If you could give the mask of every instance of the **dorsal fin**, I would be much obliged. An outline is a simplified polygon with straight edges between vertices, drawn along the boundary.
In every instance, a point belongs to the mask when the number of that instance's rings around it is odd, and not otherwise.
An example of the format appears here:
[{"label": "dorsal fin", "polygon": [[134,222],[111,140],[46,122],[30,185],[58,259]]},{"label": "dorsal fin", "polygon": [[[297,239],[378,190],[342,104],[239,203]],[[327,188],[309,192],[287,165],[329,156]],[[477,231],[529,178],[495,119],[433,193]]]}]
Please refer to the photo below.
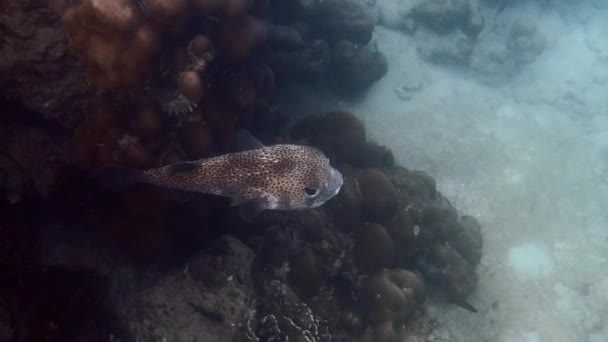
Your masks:
[{"label": "dorsal fin", "polygon": [[236,145],[237,151],[243,151],[259,149],[265,146],[258,140],[249,132],[246,130],[240,129],[236,134]]}]

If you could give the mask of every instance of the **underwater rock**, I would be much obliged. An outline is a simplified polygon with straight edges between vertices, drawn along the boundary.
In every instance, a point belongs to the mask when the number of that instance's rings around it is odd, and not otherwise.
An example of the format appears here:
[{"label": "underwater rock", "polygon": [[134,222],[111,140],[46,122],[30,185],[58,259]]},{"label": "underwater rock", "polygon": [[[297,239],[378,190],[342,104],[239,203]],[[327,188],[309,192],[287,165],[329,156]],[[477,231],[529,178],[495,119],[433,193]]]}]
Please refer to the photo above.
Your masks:
[{"label": "underwater rock", "polygon": [[543,52],[547,45],[545,36],[538,30],[535,23],[529,20],[520,18],[514,21],[507,32],[482,32],[474,48],[469,61],[470,68],[476,73],[479,80],[485,83],[492,84],[498,84],[508,80],[519,74],[525,65],[532,63]]},{"label": "underwater rock", "polygon": [[399,0],[395,2],[387,1],[381,1],[380,6],[381,20],[382,24],[388,27],[402,30],[408,33],[412,33],[421,27],[421,26],[434,32],[441,34],[445,34],[455,31],[460,31],[474,39],[482,30],[484,26],[484,19],[480,9],[479,0]]},{"label": "underwater rock", "polygon": [[92,90],[86,86],[77,65],[77,61],[70,56],[68,44],[64,37],[59,19],[60,13],[50,9],[47,3],[13,0],[5,0],[0,7],[0,34],[4,40],[0,47],[0,98],[4,97],[18,100],[28,109],[38,113],[64,127],[73,127],[80,118],[83,110],[94,95]]},{"label": "underwater rock", "polygon": [[285,79],[292,79],[310,81],[320,79],[329,69],[331,61],[331,55],[329,46],[324,40],[316,40],[305,44],[303,44],[295,48],[284,48],[277,46],[267,49],[266,54],[266,58],[269,64],[278,76]]},{"label": "underwater rock", "polygon": [[246,332],[246,341],[301,341],[328,342],[332,341],[332,337],[327,326],[327,322],[323,320],[313,312],[309,306],[301,302],[286,284],[278,280],[270,280],[262,284],[262,296],[259,301],[260,304],[257,319],[257,329],[251,329]]},{"label": "underwater rock", "polygon": [[515,74],[516,67],[510,55],[509,51],[501,37],[495,34],[483,32],[480,36],[469,59],[469,67],[476,73],[479,80],[488,84],[495,84],[503,81]]},{"label": "underwater rock", "polygon": [[408,33],[413,33],[415,30],[417,25],[415,20],[411,15],[412,10],[418,6],[423,0],[379,0],[377,6],[379,9],[379,18],[380,24],[386,27],[398,30],[401,30]]},{"label": "underwater rock", "polygon": [[429,62],[436,64],[463,65],[467,65],[470,56],[474,47],[474,41],[464,33],[458,30],[450,31],[444,34],[439,34],[422,27],[417,29],[414,38],[416,42],[418,52],[422,58]]},{"label": "underwater rock", "polygon": [[457,29],[462,31],[470,37],[475,38],[481,31],[484,25],[484,20],[480,10],[478,0],[425,0],[413,8],[410,13],[407,13],[419,23],[427,28],[439,33],[446,33]]},{"label": "underwater rock", "polygon": [[422,58],[432,63],[439,64],[466,65],[477,38],[485,24],[478,0],[401,0],[392,4],[386,3],[381,6],[385,25],[405,31],[414,36],[418,52]]},{"label": "underwater rock", "polygon": [[368,7],[358,0],[326,0],[322,2],[319,10],[320,22],[320,33],[326,36],[329,43],[335,43],[345,39],[355,44],[367,45],[371,39],[374,26],[374,19],[371,12]]},{"label": "underwater rock", "polygon": [[535,22],[529,19],[520,18],[513,22],[507,36],[506,43],[509,50],[516,63],[521,64],[528,64],[534,61],[536,57],[540,55],[545,49],[547,44],[545,36],[539,31]]},{"label": "underwater rock", "polygon": [[210,245],[208,253],[204,251],[190,260],[185,269],[164,276],[150,287],[142,290],[137,296],[136,306],[129,309],[130,313],[125,317],[130,333],[136,341],[186,341],[194,338],[209,341],[233,341],[251,316],[255,308],[255,297],[251,275],[251,269],[254,253],[238,240],[232,237],[223,237]]},{"label": "underwater rock", "polygon": [[358,177],[359,188],[363,197],[363,206],[365,214],[371,218],[381,220],[394,214],[398,210],[399,202],[396,189],[390,181],[382,171],[375,169],[366,169]]},{"label": "underwater rock", "polygon": [[449,32],[460,27],[466,20],[469,10],[469,0],[425,0],[413,8],[410,14],[414,19],[422,25],[436,32],[441,33]]},{"label": "underwater rock", "polygon": [[338,93],[349,95],[359,95],[384,76],[388,70],[388,66],[385,56],[380,52],[358,44],[343,40],[336,43],[331,50],[331,74],[334,79],[335,83],[334,87]]}]

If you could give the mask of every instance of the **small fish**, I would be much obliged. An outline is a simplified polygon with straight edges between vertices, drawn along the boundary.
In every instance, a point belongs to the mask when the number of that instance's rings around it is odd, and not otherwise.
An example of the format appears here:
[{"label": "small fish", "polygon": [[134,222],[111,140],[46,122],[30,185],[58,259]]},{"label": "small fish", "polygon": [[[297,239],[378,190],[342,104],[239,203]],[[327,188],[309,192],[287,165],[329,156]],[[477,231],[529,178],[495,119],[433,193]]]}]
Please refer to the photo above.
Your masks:
[{"label": "small fish", "polygon": [[244,130],[237,133],[237,142],[244,151],[232,153],[195,161],[183,162],[143,171],[131,170],[127,173],[122,172],[118,179],[123,186],[139,183],[147,183],[172,189],[218,195],[231,198],[233,206],[238,206],[242,218],[251,222],[262,210],[295,210],[319,207],[338,193],[343,183],[342,174],[330,165],[329,159],[319,150],[313,147],[299,145],[283,144],[265,146]]}]

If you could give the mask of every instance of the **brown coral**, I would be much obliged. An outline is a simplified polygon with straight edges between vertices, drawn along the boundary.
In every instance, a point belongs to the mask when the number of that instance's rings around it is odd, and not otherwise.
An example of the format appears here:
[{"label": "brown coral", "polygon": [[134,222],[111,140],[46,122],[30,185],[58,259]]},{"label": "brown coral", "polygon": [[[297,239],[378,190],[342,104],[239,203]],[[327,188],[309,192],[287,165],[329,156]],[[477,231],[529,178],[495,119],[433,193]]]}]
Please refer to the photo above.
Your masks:
[{"label": "brown coral", "polygon": [[112,89],[125,88],[141,85],[147,75],[149,67],[161,47],[161,36],[158,30],[144,20],[140,10],[133,1],[121,0],[84,0],[81,4],[66,11],[62,19],[63,26],[73,50],[79,58],[85,70],[88,79],[95,86],[104,89]]},{"label": "brown coral", "polygon": [[366,169],[358,177],[359,186],[364,200],[363,205],[365,213],[371,218],[376,219],[382,219],[391,216],[397,211],[399,203],[396,189],[384,173],[376,169]]},{"label": "brown coral", "polygon": [[268,31],[265,24],[257,18],[249,16],[240,17],[222,20],[219,25],[217,37],[218,46],[228,58],[241,61],[248,57],[253,51],[257,47],[265,42],[268,36]]},{"label": "brown coral", "polygon": [[392,239],[383,226],[375,223],[366,223],[361,226],[356,234],[354,253],[358,268],[364,273],[371,273],[380,270],[384,268],[391,267],[394,261],[394,254],[395,246]]}]

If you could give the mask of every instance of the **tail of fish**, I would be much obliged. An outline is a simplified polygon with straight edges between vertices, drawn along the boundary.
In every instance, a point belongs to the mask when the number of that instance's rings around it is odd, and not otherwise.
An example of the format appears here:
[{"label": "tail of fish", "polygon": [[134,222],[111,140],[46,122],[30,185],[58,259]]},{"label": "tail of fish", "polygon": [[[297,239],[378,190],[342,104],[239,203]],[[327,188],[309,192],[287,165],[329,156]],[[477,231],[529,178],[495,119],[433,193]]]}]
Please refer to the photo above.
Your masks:
[{"label": "tail of fish", "polygon": [[109,167],[106,167],[96,170],[91,174],[91,178],[97,182],[101,188],[111,191],[116,191],[125,189],[135,184],[145,182],[144,174],[143,171],[126,167],[118,166],[113,166]]}]

